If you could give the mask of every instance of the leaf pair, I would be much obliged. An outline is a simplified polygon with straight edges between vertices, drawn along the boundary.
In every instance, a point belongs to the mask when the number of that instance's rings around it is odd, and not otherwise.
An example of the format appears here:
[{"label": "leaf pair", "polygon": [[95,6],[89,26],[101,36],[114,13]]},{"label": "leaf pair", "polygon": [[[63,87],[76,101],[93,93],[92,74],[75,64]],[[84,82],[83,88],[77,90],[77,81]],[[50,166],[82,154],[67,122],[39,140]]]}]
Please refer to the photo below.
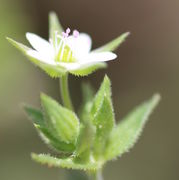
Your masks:
[{"label": "leaf pair", "polygon": [[[121,121],[116,125],[115,120],[112,103],[111,96],[111,84],[109,79],[106,75],[102,84],[93,101],[91,101],[87,98],[86,99],[86,103],[83,103],[83,110],[81,110],[81,117],[90,119],[96,130],[95,133],[93,143],[92,153],[96,161],[106,162],[106,161],[114,159],[119,156],[128,151],[136,142],[142,131],[144,126],[148,119],[150,114],[151,114],[158,103],[160,99],[160,95],[156,94],[150,99],[142,104],[136,108],[131,112]],[[87,88],[84,88],[84,97],[87,97],[87,95],[91,98],[94,94],[92,90],[90,92],[90,86],[87,86]]]},{"label": "leaf pair", "polygon": [[77,117],[75,113],[63,107],[54,100],[44,94],[41,95],[42,113],[41,111],[26,105],[24,107],[27,114],[32,121],[33,121],[34,125],[40,134],[41,138],[45,141],[45,143],[55,150],[60,153],[65,153],[67,158],[61,158],[63,157],[58,158],[52,157],[49,155],[44,155],[42,154],[38,155],[33,152],[32,157],[34,160],[43,164],[47,164],[50,166],[61,167],[73,169],[94,170],[102,166],[97,162],[91,161],[90,157],[91,147],[91,136],[94,132],[93,126],[89,127],[90,123],[86,121],[87,124],[84,123],[80,125]]},{"label": "leaf pair", "polygon": [[27,107],[26,106],[26,111],[30,116],[36,127],[45,138],[47,143],[59,151],[70,153],[65,159],[61,158],[55,158],[48,155],[42,155],[33,154],[32,158],[37,161],[50,166],[70,168],[74,169],[95,170],[100,168],[108,161],[116,158],[129,150],[136,142],[142,131],[144,126],[147,121],[149,116],[160,100],[160,96],[156,93],[153,97],[136,108],[117,124],[115,124],[115,119],[112,105],[111,94],[111,84],[109,79],[106,75],[97,93],[94,98],[94,91],[89,86],[83,86],[83,92],[84,100],[80,112],[80,122],[76,115],[71,111],[60,106],[57,102],[45,95],[41,96],[43,111],[43,116],[40,111]]}]

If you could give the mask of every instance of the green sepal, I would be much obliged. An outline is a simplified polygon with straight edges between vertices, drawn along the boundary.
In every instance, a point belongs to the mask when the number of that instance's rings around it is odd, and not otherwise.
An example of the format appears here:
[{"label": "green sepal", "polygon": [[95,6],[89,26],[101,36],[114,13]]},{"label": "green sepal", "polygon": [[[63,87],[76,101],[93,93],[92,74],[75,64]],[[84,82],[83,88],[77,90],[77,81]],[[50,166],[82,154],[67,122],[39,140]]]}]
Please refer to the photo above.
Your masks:
[{"label": "green sepal", "polygon": [[51,133],[58,139],[59,139],[64,142],[69,143],[74,143],[75,145],[79,132],[79,121],[75,113],[68,109],[64,107],[63,107],[56,101],[50,97],[44,94],[41,94],[41,103],[43,110],[43,112],[47,126]]},{"label": "green sepal", "polygon": [[62,26],[58,18],[58,17],[55,12],[50,12],[49,15],[49,38],[54,39],[54,33],[57,32],[60,34],[64,31]]},{"label": "green sepal", "polygon": [[30,48],[12,39],[8,38],[7,39],[11,44],[22,52],[33,64],[37,66],[43,70],[50,76],[54,78],[59,77],[60,77],[65,74],[66,74],[67,70],[63,67],[59,65],[51,65],[43,62],[37,59],[33,58],[30,56],[29,56],[27,52],[32,49],[30,49]]},{"label": "green sepal", "polygon": [[73,152],[75,148],[74,144],[67,143],[60,141],[49,132],[48,127],[46,127],[45,121],[43,117],[43,115],[41,111],[37,109],[27,105],[24,105],[24,109],[28,116],[32,121],[42,140],[52,149],[58,152],[68,153],[72,153]]},{"label": "green sepal", "polygon": [[91,162],[86,163],[82,164],[84,163],[78,163],[71,158],[61,159],[55,157],[49,156],[51,155],[39,154],[39,155],[34,153],[33,152],[31,156],[32,158],[32,159],[39,163],[48,165],[50,167],[59,167],[63,168],[72,169],[88,171],[96,171],[96,170],[101,168],[102,166],[102,164],[95,162],[89,161]]},{"label": "green sepal", "polygon": [[37,59],[33,58],[29,56],[28,55],[29,60],[39,67],[47,73],[50,77],[54,78],[58,78],[66,74],[67,72],[67,70],[63,67],[59,65],[53,65],[47,64],[42,62]]},{"label": "green sepal", "polygon": [[103,62],[101,62],[99,63],[86,65],[76,70],[70,70],[69,72],[74,75],[77,76],[86,76],[94,72],[99,69],[102,69],[107,67],[107,64]]},{"label": "green sepal", "polygon": [[98,160],[99,158],[103,158],[104,150],[106,146],[106,143],[108,139],[108,137],[112,130],[114,126],[114,120],[115,122],[113,110],[112,103],[108,97],[104,93],[103,101],[102,101],[100,106],[97,112],[94,117],[93,122],[96,128],[95,141],[94,139],[93,153],[94,157]]},{"label": "green sepal", "polygon": [[99,52],[112,51],[116,50],[125,40],[130,34],[131,33],[127,32],[125,33],[124,33],[118,37],[111,41],[105,45],[99,48],[98,48],[92,52]]},{"label": "green sepal", "polygon": [[104,78],[104,79],[100,87],[100,88],[97,93],[93,101],[93,104],[91,108],[91,114],[94,116],[97,112],[99,108],[100,107],[102,102],[104,98],[104,96],[105,96],[110,99],[111,99],[111,84],[110,80],[107,75]]},{"label": "green sepal", "polygon": [[151,114],[158,103],[160,99],[160,95],[156,94],[149,100],[142,104],[136,108],[119,123],[114,129],[111,134],[108,142],[106,148],[105,154],[105,158],[106,160],[110,160],[122,155],[124,153],[130,150],[137,141],[144,127],[144,126],[148,119],[150,114]]}]

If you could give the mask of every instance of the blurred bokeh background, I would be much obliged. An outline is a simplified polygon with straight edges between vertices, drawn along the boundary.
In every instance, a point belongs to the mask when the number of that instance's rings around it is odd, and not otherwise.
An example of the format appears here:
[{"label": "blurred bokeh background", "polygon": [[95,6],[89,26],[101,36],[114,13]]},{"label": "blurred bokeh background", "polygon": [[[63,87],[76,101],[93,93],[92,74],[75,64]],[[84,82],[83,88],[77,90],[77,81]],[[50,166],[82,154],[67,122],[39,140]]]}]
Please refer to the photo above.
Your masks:
[{"label": "blurred bokeh background", "polygon": [[178,139],[179,135],[179,118],[178,113],[179,85],[178,81],[179,71],[179,0],[139,0],[135,1],[127,0],[103,0],[99,1],[95,0],[55,0],[51,1],[43,0],[0,0],[0,180],[39,180],[64,179],[66,170],[59,169],[49,169],[32,161],[30,157],[30,152],[50,152],[40,139],[37,134],[31,123],[26,117],[21,108],[21,103],[26,102],[39,107],[39,96],[40,92],[44,92],[53,97],[60,100],[58,80],[51,79],[44,73],[33,65],[22,55],[6,41],[5,37],[8,36],[27,44],[24,34],[28,31],[33,32],[38,34],[45,38],[48,38],[48,12],[52,10],[56,11],[64,27],[78,28],[81,31],[87,32],[92,36],[95,48],[114,38],[123,32],[130,31],[131,35],[125,43],[118,49],[117,54],[119,55],[118,60],[109,63],[108,69],[99,71],[86,78],[78,78],[70,76],[70,88],[73,98],[76,103],[77,108],[80,103],[80,83],[83,81],[90,81],[97,89],[106,72],[112,80],[114,105],[116,113],[116,119],[119,120],[130,110],[136,105],[148,98],[155,92],[160,92],[162,96],[162,101],[148,123],[139,141],[132,150],[117,161],[109,163],[105,168],[104,174],[106,180],[137,180],[141,179],[148,180],[179,180],[179,155],[178,157],[179,147]]}]

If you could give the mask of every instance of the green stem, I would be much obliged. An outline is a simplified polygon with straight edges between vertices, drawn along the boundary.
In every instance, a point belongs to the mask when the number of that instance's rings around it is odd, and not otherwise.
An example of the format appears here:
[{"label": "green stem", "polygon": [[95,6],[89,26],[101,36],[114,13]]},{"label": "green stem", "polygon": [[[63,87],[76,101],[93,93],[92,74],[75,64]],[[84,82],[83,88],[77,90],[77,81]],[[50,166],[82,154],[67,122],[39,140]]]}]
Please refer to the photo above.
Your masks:
[{"label": "green stem", "polygon": [[61,96],[64,106],[71,110],[73,110],[73,107],[70,96],[68,84],[68,74],[65,75],[60,78],[60,88]]},{"label": "green stem", "polygon": [[89,180],[103,180],[102,172],[103,171],[99,170],[95,172],[94,172],[91,174],[89,174]]}]

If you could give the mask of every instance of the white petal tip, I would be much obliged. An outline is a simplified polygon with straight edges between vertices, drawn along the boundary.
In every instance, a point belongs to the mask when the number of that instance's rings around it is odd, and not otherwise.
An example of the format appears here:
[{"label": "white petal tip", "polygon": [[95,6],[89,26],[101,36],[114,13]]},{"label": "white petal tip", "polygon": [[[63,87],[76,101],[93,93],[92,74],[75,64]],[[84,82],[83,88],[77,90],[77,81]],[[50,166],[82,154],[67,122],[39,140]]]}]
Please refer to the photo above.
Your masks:
[{"label": "white petal tip", "polygon": [[110,60],[115,59],[118,57],[116,54],[115,54],[114,53],[112,58],[111,56],[112,59]]},{"label": "white petal tip", "polygon": [[26,36],[27,40],[29,37],[33,35],[32,33],[28,32],[27,31]]}]

